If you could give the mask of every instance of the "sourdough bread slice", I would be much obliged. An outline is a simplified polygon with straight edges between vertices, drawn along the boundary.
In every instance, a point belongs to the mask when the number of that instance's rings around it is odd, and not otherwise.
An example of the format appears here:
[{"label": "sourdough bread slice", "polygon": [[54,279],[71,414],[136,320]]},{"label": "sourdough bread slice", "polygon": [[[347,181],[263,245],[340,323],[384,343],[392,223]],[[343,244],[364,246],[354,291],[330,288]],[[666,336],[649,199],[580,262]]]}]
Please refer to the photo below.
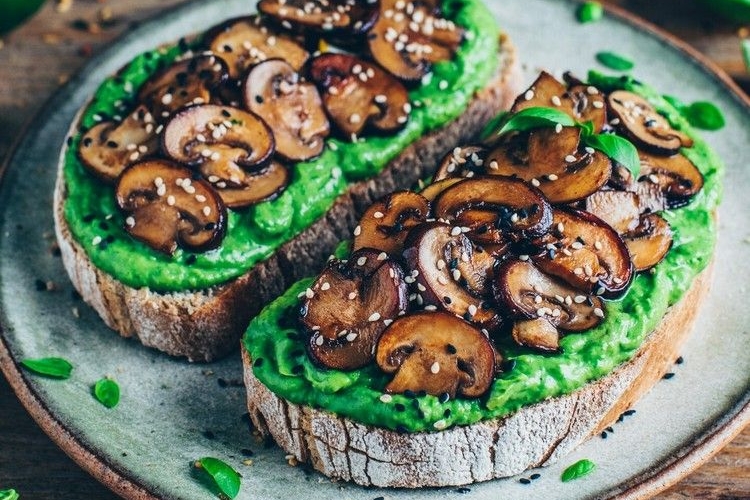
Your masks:
[{"label": "sourdough bread slice", "polygon": [[281,246],[272,256],[232,281],[205,289],[163,293],[146,288],[134,288],[126,285],[96,267],[72,235],[64,217],[64,208],[67,190],[62,172],[62,158],[59,166],[54,199],[55,228],[65,267],[74,285],[85,301],[95,309],[109,327],[126,337],[135,337],[143,344],[176,356],[183,356],[192,361],[207,362],[223,356],[235,348],[250,319],[267,303],[299,279],[318,272],[339,242],[350,235],[364,209],[381,196],[398,189],[405,189],[431,174],[440,157],[452,146],[472,139],[487,121],[511,105],[520,85],[520,72],[514,47],[508,37],[502,36],[500,41],[499,68],[494,78],[483,90],[475,95],[465,112],[457,119],[428,134],[406,148],[376,177],[352,184],[347,192],[338,197],[329,211],[295,238]]},{"label": "sourdough bread slice", "polygon": [[659,380],[674,362],[693,325],[699,306],[709,289],[712,274],[710,266],[699,274],[681,300],[669,309],[655,330],[650,333],[632,358],[607,375],[567,395],[551,398],[523,408],[508,416],[442,431],[404,434],[359,423],[332,413],[294,404],[274,394],[255,377],[247,350],[243,349],[244,376],[248,395],[248,410],[254,424],[262,434],[271,436],[284,450],[328,476],[367,486],[412,488],[434,486],[455,486],[515,475],[529,468],[551,464],[612,423]]}]

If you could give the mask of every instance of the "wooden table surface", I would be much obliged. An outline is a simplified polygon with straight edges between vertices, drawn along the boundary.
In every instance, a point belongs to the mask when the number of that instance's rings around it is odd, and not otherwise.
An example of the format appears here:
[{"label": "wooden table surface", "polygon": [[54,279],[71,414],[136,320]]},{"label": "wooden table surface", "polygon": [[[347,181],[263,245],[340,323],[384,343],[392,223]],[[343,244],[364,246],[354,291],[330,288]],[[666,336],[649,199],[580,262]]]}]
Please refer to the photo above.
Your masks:
[{"label": "wooden table surface", "polygon": [[[30,22],[0,42],[0,159],[5,158],[25,122],[32,117],[52,92],[106,43],[138,22],[180,2],[180,0],[130,0],[123,2],[100,0],[57,0],[48,4]],[[117,497],[80,469],[40,430],[15,397],[4,378],[0,377],[0,489],[15,488],[24,500],[113,499]],[[746,29],[715,19],[688,0],[610,0],[604,3],[619,4],[682,38],[707,55],[748,90],[750,86],[750,78],[744,66],[739,46],[740,36],[750,36]],[[705,498],[716,499],[750,498],[750,426],[712,459],[687,478],[660,495],[659,499]]]}]

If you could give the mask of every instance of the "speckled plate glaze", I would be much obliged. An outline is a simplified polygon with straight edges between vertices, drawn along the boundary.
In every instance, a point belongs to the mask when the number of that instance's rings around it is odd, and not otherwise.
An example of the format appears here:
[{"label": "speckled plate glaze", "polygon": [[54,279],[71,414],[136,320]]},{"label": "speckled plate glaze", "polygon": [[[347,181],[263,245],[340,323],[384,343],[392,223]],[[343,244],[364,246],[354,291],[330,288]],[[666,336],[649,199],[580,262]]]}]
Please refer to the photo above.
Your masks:
[{"label": "speckled plate glaze", "polygon": [[[724,111],[728,126],[720,132],[704,134],[728,163],[714,287],[683,353],[685,362],[675,367],[676,377],[662,382],[636,406],[637,413],[618,424],[607,440],[595,438],[558,464],[538,471],[542,477],[525,486],[515,478],[473,485],[467,491],[454,488],[411,491],[383,491],[330,482],[318,474],[288,466],[278,447],[266,449],[252,438],[244,419],[244,390],[233,383],[242,377],[238,354],[211,366],[193,365],[151,351],[108,330],[93,311],[75,299],[60,260],[49,252],[52,241],[52,192],[58,153],[73,116],[102,79],[140,52],[248,10],[249,0],[194,1],[135,29],[94,60],[48,103],[20,144],[6,168],[0,194],[0,299],[1,307],[0,366],[23,403],[46,432],[85,469],[126,499],[204,499],[213,497],[191,472],[190,461],[209,454],[232,463],[244,476],[240,499],[335,498],[359,499],[432,498],[490,499],[505,498],[641,498],[656,493],[695,468],[734,436],[750,421],[750,335],[745,316],[737,313],[736,295],[746,293],[750,277],[747,255],[750,232],[750,180],[745,162],[750,141],[750,104],[736,93],[729,80],[684,46],[623,13],[612,11],[599,23],[579,26],[574,17],[575,2],[558,0],[488,0],[499,21],[518,46],[529,83],[539,69],[557,70],[570,69],[581,75],[595,66],[594,52],[613,49],[638,61],[633,75],[684,100],[712,100]],[[76,365],[70,381],[39,379],[18,368],[21,358],[61,355]],[[117,409],[107,410],[90,396],[90,385],[104,375],[112,375],[121,385],[123,397]],[[564,467],[585,456],[596,461],[597,471],[584,479],[564,484],[558,479]],[[39,279],[59,283],[59,292],[38,292],[34,282]],[[243,448],[255,450],[253,466],[241,464]],[[80,309],[80,318],[73,317],[73,307]]]}]

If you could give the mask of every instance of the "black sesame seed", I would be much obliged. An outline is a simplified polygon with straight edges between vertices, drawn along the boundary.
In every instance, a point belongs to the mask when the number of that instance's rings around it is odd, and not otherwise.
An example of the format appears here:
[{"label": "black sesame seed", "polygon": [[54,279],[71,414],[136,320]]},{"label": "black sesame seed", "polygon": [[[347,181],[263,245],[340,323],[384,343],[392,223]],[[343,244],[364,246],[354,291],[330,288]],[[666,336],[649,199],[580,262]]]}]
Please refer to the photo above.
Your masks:
[{"label": "black sesame seed", "polygon": [[664,374],[662,378],[666,380],[668,380],[674,377],[675,374],[671,372]]},{"label": "black sesame seed", "polygon": [[185,38],[183,37],[179,39],[178,44],[179,49],[183,52],[187,51],[189,47],[187,42]]},{"label": "black sesame seed", "polygon": [[185,260],[185,264],[190,265],[194,264],[196,262],[197,258],[195,254],[191,254],[187,256]]},{"label": "black sesame seed", "polygon": [[470,492],[471,490],[470,488],[466,487],[461,487],[457,489],[454,491],[461,494],[465,494]]},{"label": "black sesame seed", "polygon": [[396,432],[400,434],[404,434],[408,433],[408,429],[404,426],[399,424],[399,425],[396,426]]},{"label": "black sesame seed", "polygon": [[372,500],[385,500],[385,497],[381,496],[377,497]]},{"label": "black sesame seed", "polygon": [[204,227],[204,229],[210,231],[215,229],[216,225],[214,222],[208,222]]},{"label": "black sesame seed", "polygon": [[93,139],[89,137],[85,137],[83,141],[83,145],[86,147],[90,147],[93,142]]},{"label": "black sesame seed", "polygon": [[624,412],[623,415],[628,416],[630,416],[636,413],[636,410],[632,409],[631,409]]},{"label": "black sesame seed", "polygon": [[223,378],[218,378],[217,381],[218,385],[222,388],[226,388],[229,385],[227,381]]},{"label": "black sesame seed", "polygon": [[449,408],[444,411],[443,415],[445,418],[449,418],[451,416],[452,412],[450,408]]},{"label": "black sesame seed", "polygon": [[420,409],[420,405],[419,400],[415,399],[413,399],[411,404],[414,408],[419,410]]},{"label": "black sesame seed", "polygon": [[255,97],[255,101],[259,104],[263,104],[264,100],[264,98],[260,95],[256,95]]},{"label": "black sesame seed", "polygon": [[66,140],[66,142],[67,146],[71,146],[73,141],[73,137],[71,136],[69,136]]},{"label": "black sesame seed", "polygon": [[416,393],[417,398],[418,397],[425,397],[427,394],[428,393],[424,390],[422,390]]},{"label": "black sesame seed", "polygon": [[401,403],[397,403],[393,406],[397,410],[395,411],[401,412],[405,411],[406,407]]},{"label": "black sesame seed", "polygon": [[257,358],[254,363],[255,368],[256,367],[258,367],[262,366],[264,360],[262,359],[264,358]]},{"label": "black sesame seed", "polygon": [[606,439],[608,436],[607,432],[606,431],[602,431],[600,435],[602,439]]},{"label": "black sesame seed", "polygon": [[111,140],[106,142],[108,148],[115,149],[120,145],[116,142]]},{"label": "black sesame seed", "polygon": [[502,371],[507,373],[511,371],[515,368],[516,362],[514,359],[504,360],[501,366]]},{"label": "black sesame seed", "polygon": [[225,109],[222,109],[222,114],[223,116],[228,118],[231,117],[231,113]]},{"label": "black sesame seed", "polygon": [[107,231],[109,228],[109,226],[107,222],[106,221],[102,221],[99,223],[99,227],[104,231]]},{"label": "black sesame seed", "polygon": [[104,243],[109,244],[113,243],[115,241],[115,237],[113,235],[109,235],[104,238]]},{"label": "black sesame seed", "polygon": [[87,214],[82,218],[83,222],[87,223],[92,222],[95,218],[95,214]]},{"label": "black sesame seed", "polygon": [[535,473],[530,476],[531,481],[532,480],[535,480],[540,478],[541,476],[541,474],[537,473]]},{"label": "black sesame seed", "polygon": [[450,400],[450,394],[447,392],[443,392],[439,397],[439,402],[443,404],[446,403]]},{"label": "black sesame seed", "polygon": [[531,482],[531,480],[527,478],[520,478],[519,481],[522,484],[530,484]]},{"label": "black sesame seed", "polygon": [[206,430],[202,433],[204,437],[211,440],[215,439],[215,435],[212,431],[208,430]]},{"label": "black sesame seed", "polygon": [[446,351],[450,354],[456,354],[457,352],[457,351],[456,347],[451,344],[447,344],[446,347]]},{"label": "black sesame seed", "polygon": [[408,389],[403,392],[403,395],[408,398],[415,398],[416,396],[416,394],[411,390]]},{"label": "black sesame seed", "polygon": [[587,244],[586,243],[585,240],[580,236],[577,236],[575,240],[583,245]]},{"label": "black sesame seed", "polygon": [[109,243],[105,240],[103,240],[99,243],[98,248],[101,250],[105,250],[109,245]]},{"label": "black sesame seed", "polygon": [[254,456],[254,451],[248,448],[244,448],[240,450],[243,456],[250,457]]},{"label": "black sesame seed", "polygon": [[450,304],[452,303],[451,297],[445,296],[443,298],[444,303],[449,305]]},{"label": "black sesame seed", "polygon": [[681,365],[684,361],[684,360],[682,356],[680,356],[676,359],[675,364]]},{"label": "black sesame seed", "polygon": [[607,432],[612,433],[614,432],[613,428],[610,426],[609,425],[606,429]]}]

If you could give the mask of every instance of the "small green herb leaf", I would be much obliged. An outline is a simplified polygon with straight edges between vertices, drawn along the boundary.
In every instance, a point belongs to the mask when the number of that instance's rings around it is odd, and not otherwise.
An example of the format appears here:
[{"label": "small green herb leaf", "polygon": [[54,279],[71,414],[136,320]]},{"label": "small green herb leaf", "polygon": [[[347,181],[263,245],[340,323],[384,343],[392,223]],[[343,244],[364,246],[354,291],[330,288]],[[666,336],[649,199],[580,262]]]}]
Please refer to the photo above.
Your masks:
[{"label": "small green herb leaf", "polygon": [[483,141],[487,139],[492,135],[496,133],[507,118],[510,113],[507,111],[505,111],[500,113],[490,120],[484,127],[480,134],[480,137]]},{"label": "small green herb leaf", "polygon": [[18,500],[19,498],[19,494],[13,489],[7,489],[5,490],[0,490],[0,500]]},{"label": "small green herb leaf", "polygon": [[686,107],[686,105],[678,98],[674,96],[668,95],[663,95],[662,97],[671,105],[676,109],[679,111]]},{"label": "small green herb leaf", "polygon": [[95,383],[93,389],[93,393],[97,400],[103,405],[108,408],[114,408],[119,403],[120,397],[120,390],[118,385],[114,380],[107,378],[103,378]]},{"label": "small green herb leaf", "polygon": [[35,373],[47,377],[59,379],[67,379],[70,377],[73,367],[67,360],[56,357],[47,357],[49,358],[27,359],[21,361],[21,365]]},{"label": "small green herb leaf", "polygon": [[582,135],[582,141],[588,146],[600,151],[610,158],[614,161],[626,167],[637,178],[640,171],[640,161],[637,149],[631,142],[624,138],[613,134],[594,134],[592,135]]},{"label": "small green herb leaf", "polygon": [[633,61],[617,53],[608,51],[603,51],[596,54],[596,59],[603,65],[611,69],[618,71],[630,71],[634,66]]},{"label": "small green herb leaf", "polygon": [[741,49],[743,56],[745,64],[746,69],[750,74],[750,39],[742,39],[741,42]]},{"label": "small green herb leaf", "polygon": [[595,463],[587,459],[583,459],[573,464],[564,470],[561,476],[561,479],[564,483],[584,476],[592,472],[595,468]]},{"label": "small green herb leaf", "polygon": [[204,471],[211,477],[221,493],[231,499],[235,498],[239,492],[240,486],[240,476],[233,468],[224,462],[218,459],[210,457],[204,457],[195,462],[195,467]]},{"label": "small green herb leaf", "polygon": [[586,23],[599,21],[603,15],[603,7],[598,1],[586,1],[577,9],[577,18],[580,23]]},{"label": "small green herb leaf", "polygon": [[680,109],[681,113],[688,121],[694,127],[706,130],[718,130],[724,127],[725,120],[721,111],[712,103],[704,101],[699,101]]},{"label": "small green herb leaf", "polygon": [[549,127],[553,127],[560,123],[563,126],[573,126],[577,123],[571,117],[562,111],[554,108],[542,107],[531,107],[522,110],[512,116],[502,127],[497,134],[502,135],[511,132],[521,132],[538,128]]}]

